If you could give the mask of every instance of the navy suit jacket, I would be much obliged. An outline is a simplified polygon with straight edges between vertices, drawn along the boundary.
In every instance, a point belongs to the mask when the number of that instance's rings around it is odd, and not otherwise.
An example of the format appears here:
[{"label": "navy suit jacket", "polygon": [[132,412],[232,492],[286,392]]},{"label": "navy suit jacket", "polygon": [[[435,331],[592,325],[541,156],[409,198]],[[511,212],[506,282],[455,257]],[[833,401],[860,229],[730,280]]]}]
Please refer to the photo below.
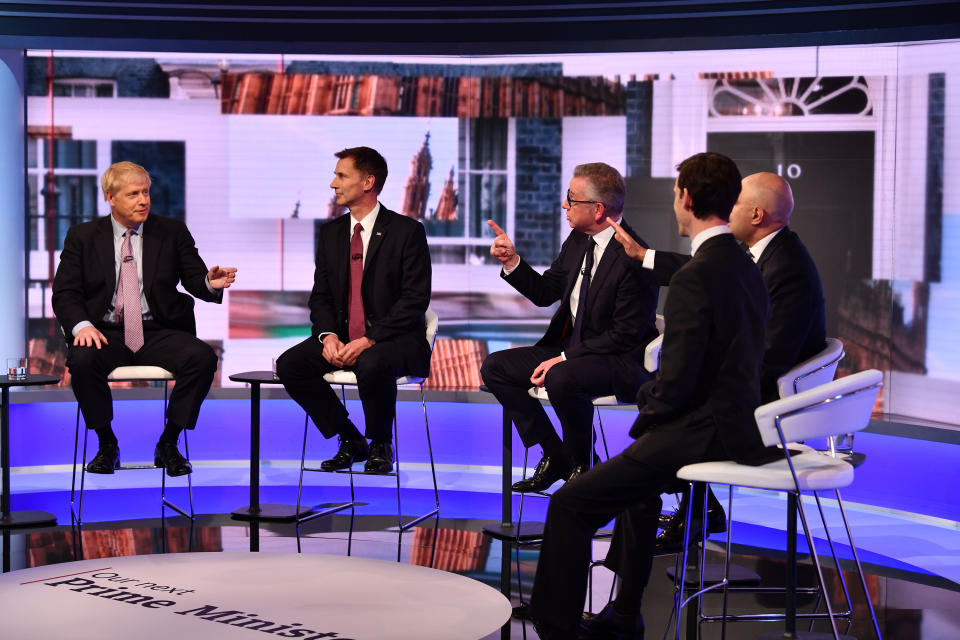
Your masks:
[{"label": "navy suit jacket", "polygon": [[[825,304],[821,281],[816,265],[797,234],[785,226],[767,245],[757,263],[767,287],[771,303],[771,316],[766,328],[765,351],[760,374],[762,403],[770,402],[779,398],[777,380],[792,367],[822,351],[825,346]],[[666,285],[674,273],[691,258],[680,254],[657,251],[653,273],[658,284]]]},{"label": "navy suit jacket", "polygon": [[[203,300],[219,303],[222,299],[222,290],[210,292],[206,285],[207,267],[199,255],[192,237],[184,222],[150,214],[142,225],[143,259],[142,269],[144,293],[155,322],[167,328],[196,333],[193,297],[177,290],[179,283],[192,295]],[[72,226],[67,233],[54,281],[51,300],[54,312],[66,335],[71,337],[74,326],[84,320],[98,325],[107,313],[116,288],[116,272],[113,228],[109,215]]]},{"label": "navy suit jacket", "polygon": [[[629,434],[636,439],[649,429],[675,433],[677,446],[683,446],[687,431],[694,431],[703,437],[718,438],[727,456],[739,462],[757,462],[774,457],[775,453],[764,448],[752,414],[760,402],[759,372],[764,350],[764,331],[769,313],[769,300],[766,287],[757,268],[730,234],[723,234],[704,241],[694,258],[688,260],[671,278],[665,308],[665,327],[660,366],[656,379],[642,386],[637,395],[639,414]],[[642,440],[630,445],[624,453],[629,457],[643,461]]]},{"label": "navy suit jacket", "polygon": [[[430,349],[425,336],[425,313],[430,303],[432,272],[429,250],[423,225],[417,221],[389,210],[381,205],[367,249],[361,288],[366,324],[366,336],[376,342],[395,341],[402,346],[410,375],[425,377],[429,375]],[[319,234],[314,285],[309,300],[313,337],[328,332],[336,333],[342,342],[348,342],[348,305],[350,286],[349,251],[351,215],[345,214],[321,226]]]},{"label": "navy suit jacket", "polygon": [[[643,377],[643,359],[645,345],[658,334],[654,323],[659,291],[653,283],[651,274],[628,256],[619,242],[612,238],[603,253],[590,284],[586,300],[578,303],[578,312],[583,313],[580,343],[563,351],[568,360],[587,355],[610,355],[617,372],[614,393],[623,400],[631,402]],[[544,273],[540,274],[522,259],[511,273],[502,277],[535,305],[544,307],[560,301],[545,334],[537,345],[564,348],[566,338],[572,330],[569,298],[581,269],[590,238],[587,234],[574,230],[564,242],[558,256]],[[640,244],[646,245],[625,222],[621,224]]]}]

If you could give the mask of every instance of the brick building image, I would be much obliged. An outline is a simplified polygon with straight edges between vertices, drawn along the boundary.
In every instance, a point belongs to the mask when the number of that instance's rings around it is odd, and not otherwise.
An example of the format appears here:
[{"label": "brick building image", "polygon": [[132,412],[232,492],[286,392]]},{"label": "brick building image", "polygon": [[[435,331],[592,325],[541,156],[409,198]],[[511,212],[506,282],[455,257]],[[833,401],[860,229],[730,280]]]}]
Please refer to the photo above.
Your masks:
[{"label": "brick building image", "polygon": [[[479,384],[478,365],[488,352],[537,339],[553,310],[535,308],[503,284],[490,254],[489,218],[507,230],[524,259],[542,269],[551,262],[570,229],[559,206],[574,165],[600,159],[618,168],[627,180],[627,219],[653,247],[686,251],[668,209],[676,162],[698,150],[719,150],[736,158],[744,172],[774,170],[792,181],[799,209],[791,225],[801,236],[822,238],[812,251],[825,276],[829,333],[850,342],[850,354],[876,353],[866,329],[875,317],[838,306],[843,291],[858,282],[875,283],[856,290],[863,309],[890,308],[890,289],[939,279],[943,211],[937,200],[903,192],[895,199],[877,186],[893,179],[898,166],[940,167],[943,156],[943,73],[922,74],[899,83],[928,108],[923,120],[906,122],[891,106],[887,75],[860,75],[855,55],[838,64],[835,76],[804,75],[771,59],[760,66],[754,52],[743,50],[712,57],[697,52],[618,57],[489,60],[405,61],[183,55],[137,56],[34,52],[27,58],[29,231],[31,255],[27,282],[33,359],[63,369],[49,307],[49,286],[65,230],[72,224],[107,212],[98,192],[97,177],[113,160],[130,159],[146,165],[153,175],[154,212],[186,219],[205,258],[239,266],[244,279],[221,308],[202,309],[198,318],[201,336],[218,343],[226,370],[241,370],[269,360],[305,332],[317,228],[344,212],[332,202],[329,187],[332,152],[362,143],[379,149],[387,157],[391,172],[381,199],[385,205],[421,221],[427,232],[434,269],[433,306],[442,320],[431,387],[469,389]],[[932,285],[897,322],[880,320],[905,357],[883,359],[910,381],[924,379],[924,353],[937,331],[923,330],[939,292]],[[893,125],[930,134],[931,144],[923,150],[901,149],[894,165],[888,132]],[[893,230],[907,225],[920,231],[920,245],[900,245],[896,262],[885,248]],[[942,172],[931,171],[928,192],[942,190]]]}]

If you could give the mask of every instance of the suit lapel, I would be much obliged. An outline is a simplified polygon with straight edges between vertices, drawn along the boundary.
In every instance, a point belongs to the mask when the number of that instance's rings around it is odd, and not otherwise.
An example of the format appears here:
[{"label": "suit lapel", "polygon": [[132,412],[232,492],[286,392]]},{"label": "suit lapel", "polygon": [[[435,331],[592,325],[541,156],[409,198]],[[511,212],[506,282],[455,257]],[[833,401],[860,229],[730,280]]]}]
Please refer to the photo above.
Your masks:
[{"label": "suit lapel", "polygon": [[[593,278],[590,284],[590,288],[588,292],[588,300],[592,301],[596,290],[593,283],[603,282],[618,261],[626,257],[623,247],[615,238],[611,237],[602,255]],[[622,221],[621,225],[634,239],[638,239],[636,235],[626,222]]]},{"label": "suit lapel", "polygon": [[757,261],[757,265],[762,271],[765,265],[770,258],[776,251],[779,246],[786,241],[787,236],[791,233],[788,227],[784,227],[769,243],[762,253],[760,257]]},{"label": "suit lapel", "polygon": [[568,270],[568,278],[563,296],[561,300],[569,309],[569,300],[577,280],[577,277],[583,266],[586,253],[587,240],[588,236],[579,232],[574,232],[578,235],[575,237],[571,234],[572,239],[576,244],[575,250],[571,252],[576,261],[569,265]]},{"label": "suit lapel", "polygon": [[342,299],[342,304],[346,307],[349,288],[349,253],[351,236],[348,232],[351,218],[349,213],[344,213],[337,219],[329,223],[334,230],[330,237],[329,244],[322,248],[329,256],[328,264],[332,272],[331,275],[338,286],[337,297]]},{"label": "suit lapel", "polygon": [[373,227],[367,250],[367,254],[364,265],[366,274],[366,266],[372,263],[373,259],[382,246],[386,236],[391,217],[393,213],[382,206],[377,216],[377,219]]},{"label": "suit lapel", "polygon": [[144,294],[149,302],[152,284],[156,271],[159,260],[160,250],[165,239],[161,233],[161,227],[151,221],[153,217],[148,217],[141,227],[142,237],[141,235],[143,263],[143,280]]},{"label": "suit lapel", "polygon": [[[584,309],[589,308],[589,304],[593,302],[598,289],[594,284],[603,282],[619,260],[627,258],[623,247],[615,238],[611,237],[603,252],[595,273],[591,280],[587,295],[587,300],[582,302]],[[636,235],[626,222],[622,221],[623,228],[632,236],[637,239]]]},{"label": "suit lapel", "polygon": [[97,260],[99,260],[105,282],[108,283],[108,288],[111,292],[116,289],[116,263],[113,233],[113,227],[111,221],[110,215],[101,219],[97,226],[95,242]]}]

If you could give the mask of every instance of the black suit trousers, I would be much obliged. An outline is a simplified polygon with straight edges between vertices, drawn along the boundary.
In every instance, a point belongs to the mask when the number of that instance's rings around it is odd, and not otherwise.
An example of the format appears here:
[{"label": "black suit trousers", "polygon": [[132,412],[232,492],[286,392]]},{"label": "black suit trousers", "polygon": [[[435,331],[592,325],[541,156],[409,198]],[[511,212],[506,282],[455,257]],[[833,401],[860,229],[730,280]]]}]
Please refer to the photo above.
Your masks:
[{"label": "black suit trousers", "polygon": [[[547,373],[544,385],[561,426],[565,455],[579,463],[588,463],[592,448],[593,398],[614,393],[613,380],[615,369],[609,356],[591,355],[556,363]],[[524,446],[529,447],[545,442],[555,434],[554,428],[540,401],[529,396],[528,391],[532,385],[530,377],[541,362],[560,355],[560,347],[530,346],[509,349],[493,353],[485,359],[480,372],[484,383],[497,398],[516,426]]]},{"label": "black suit trousers", "polygon": [[[323,379],[323,375],[340,368],[329,363],[323,356],[323,344],[317,337],[312,336],[283,353],[277,360],[277,375],[288,393],[307,413],[325,438],[345,434],[349,414],[334,389]],[[397,392],[396,379],[408,374],[402,345],[395,341],[381,341],[362,352],[353,367],[345,367],[356,374],[358,392],[364,413],[366,437],[374,441],[389,442],[393,439],[391,431],[395,416]]]},{"label": "black suit trousers", "polygon": [[625,451],[562,486],[550,499],[531,602],[533,617],[569,633],[576,629],[585,601],[592,539],[597,530],[616,516],[617,522],[606,564],[624,581],[620,591],[641,595],[649,578],[660,510],[662,506],[660,494],[676,483],[676,471],[685,464],[724,458],[722,446],[712,425],[673,431],[649,430]]},{"label": "black suit trousers", "polygon": [[218,364],[216,353],[209,345],[187,332],[163,327],[154,321],[144,321],[144,346],[135,354],[125,346],[122,324],[100,323],[96,325],[109,342],[101,348],[70,345],[66,363],[71,373],[71,383],[87,427],[94,428],[110,425],[113,417],[111,392],[106,378],[115,367],[133,365],[162,367],[174,373],[176,379],[166,412],[166,420],[182,428],[195,428],[201,405],[211,386]]}]

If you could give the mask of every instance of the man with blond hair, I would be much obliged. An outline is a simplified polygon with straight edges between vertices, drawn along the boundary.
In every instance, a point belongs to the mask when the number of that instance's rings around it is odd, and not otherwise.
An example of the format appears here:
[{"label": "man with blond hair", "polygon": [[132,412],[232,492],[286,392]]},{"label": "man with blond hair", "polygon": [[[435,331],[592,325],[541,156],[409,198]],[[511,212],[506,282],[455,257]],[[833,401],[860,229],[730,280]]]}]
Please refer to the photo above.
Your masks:
[{"label": "man with blond hair", "polygon": [[194,299],[176,289],[180,283],[192,296],[220,304],[224,290],[233,283],[237,269],[217,266],[207,269],[184,222],[150,214],[151,175],[141,166],[128,161],[111,164],[101,179],[102,192],[111,209],[111,215],[75,225],[68,230],[53,285],[52,306],[68,340],[67,364],[72,377],[72,386],[87,427],[98,433],[99,451],[86,468],[91,473],[111,474],[119,465],[119,446],[112,428],[112,398],[106,378],[115,367],[133,365],[159,366],[174,373],[176,381],[166,412],[166,426],[155,448],[155,463],[173,477],[190,473],[193,469],[176,447],[181,431],[196,426],[200,406],[212,383],[218,360],[213,348],[195,337]]}]

